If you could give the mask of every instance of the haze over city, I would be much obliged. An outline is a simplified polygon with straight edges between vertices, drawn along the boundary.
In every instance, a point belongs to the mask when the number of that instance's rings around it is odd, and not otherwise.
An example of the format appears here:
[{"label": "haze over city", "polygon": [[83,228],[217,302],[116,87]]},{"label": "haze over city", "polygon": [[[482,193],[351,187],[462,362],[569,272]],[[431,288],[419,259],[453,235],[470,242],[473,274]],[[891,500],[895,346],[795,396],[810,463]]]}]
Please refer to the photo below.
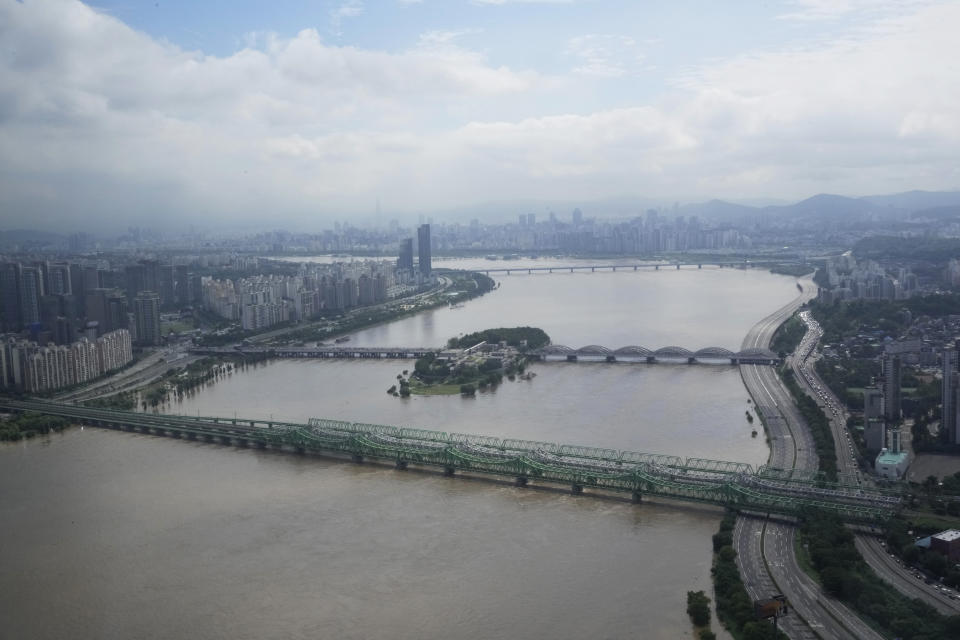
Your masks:
[{"label": "haze over city", "polygon": [[427,213],[437,219],[487,209],[511,217],[518,208],[542,212],[541,202],[567,210],[589,201],[614,197],[635,199],[639,206],[720,198],[747,203],[791,202],[824,192],[858,197],[916,189],[951,190],[960,187],[956,150],[960,141],[960,71],[953,43],[960,24],[960,5],[953,2],[871,2],[671,3],[669,9],[636,2],[517,1],[272,3],[234,2],[82,3],[70,0],[45,0],[0,4],[0,227],[103,231],[116,223],[167,227],[202,218],[206,223],[308,229],[337,220],[375,222],[378,201],[383,218]]}]

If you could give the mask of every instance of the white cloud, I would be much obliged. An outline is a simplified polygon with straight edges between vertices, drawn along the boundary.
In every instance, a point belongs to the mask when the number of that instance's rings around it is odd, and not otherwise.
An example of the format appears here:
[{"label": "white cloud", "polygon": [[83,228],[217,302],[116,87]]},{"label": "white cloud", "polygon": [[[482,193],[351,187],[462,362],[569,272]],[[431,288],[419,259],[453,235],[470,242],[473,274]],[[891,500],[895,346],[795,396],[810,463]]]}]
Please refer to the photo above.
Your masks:
[{"label": "white cloud", "polygon": [[[573,40],[556,55],[577,57],[576,70],[560,84],[537,73],[489,64],[485,56],[457,44],[468,31],[430,31],[410,50],[392,53],[329,44],[312,28],[287,38],[267,33],[250,35],[245,47],[226,57],[209,56],[158,41],[77,2],[0,3],[0,182],[0,225],[7,227],[24,221],[75,229],[103,216],[146,225],[200,217],[288,221],[367,208],[374,192],[401,208],[427,210],[498,198],[589,198],[629,192],[670,198],[801,196],[823,191],[865,193],[913,188],[955,188],[960,182],[956,151],[960,144],[960,63],[953,53],[960,24],[960,5],[924,7],[905,17],[884,17],[837,40],[789,50],[757,51],[701,65],[678,80],[666,93],[633,105],[620,94],[616,106],[599,95],[594,112],[571,109],[569,97],[599,84],[582,76],[603,74],[628,87],[640,59],[639,46],[628,36],[592,34]],[[524,117],[488,115],[507,104]]]},{"label": "white cloud", "polygon": [[572,71],[584,75],[613,78],[620,77],[633,72],[642,63],[644,56],[638,49],[636,41],[629,36],[605,34],[589,34],[570,38],[566,50],[580,61]]}]

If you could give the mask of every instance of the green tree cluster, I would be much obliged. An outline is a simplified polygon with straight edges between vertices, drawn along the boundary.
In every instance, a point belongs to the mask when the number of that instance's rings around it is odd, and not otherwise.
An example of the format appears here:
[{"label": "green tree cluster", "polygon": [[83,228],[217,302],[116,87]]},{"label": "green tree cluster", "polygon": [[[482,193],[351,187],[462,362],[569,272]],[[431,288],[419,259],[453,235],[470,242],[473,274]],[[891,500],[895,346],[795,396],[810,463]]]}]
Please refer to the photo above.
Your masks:
[{"label": "green tree cluster", "polygon": [[849,605],[866,619],[871,620],[889,635],[907,640],[930,640],[960,637],[960,616],[945,617],[939,614],[934,608],[918,599],[911,599],[901,594],[877,576],[864,561],[855,547],[853,534],[835,514],[810,510],[800,517],[801,540],[809,550],[811,561],[826,591]]},{"label": "green tree cluster", "polygon": [[16,441],[31,438],[41,434],[47,434],[53,431],[60,431],[67,427],[70,423],[68,419],[56,416],[29,412],[13,416],[9,420],[0,421],[0,441]]},{"label": "green tree cluster", "polygon": [[837,477],[836,451],[832,432],[829,421],[826,415],[813,399],[800,388],[791,369],[785,369],[782,373],[782,379],[794,399],[801,414],[811,431],[819,461],[819,467],[828,480],[835,481]]},{"label": "green tree cluster", "polygon": [[774,336],[771,342],[771,349],[782,357],[794,351],[800,343],[806,332],[806,326],[798,316],[794,315],[779,327]]},{"label": "green tree cluster", "polygon": [[[714,561],[712,571],[717,616],[725,627],[736,637],[746,640],[767,640],[771,637],[771,625],[765,621],[759,621],[755,618],[753,604],[742,581],[736,562],[736,552],[732,546],[732,538],[736,517],[734,512],[728,511],[721,522],[718,533],[713,536]],[[787,637],[778,631],[779,640]]]},{"label": "green tree cluster", "polygon": [[687,612],[694,625],[699,626],[707,626],[710,622],[711,614],[709,605],[710,599],[705,595],[703,591],[687,591]]},{"label": "green tree cluster", "polygon": [[550,343],[550,338],[542,329],[527,326],[523,327],[489,329],[468,334],[460,338],[451,338],[448,342],[448,348],[467,348],[482,342],[493,343],[505,342],[509,345],[518,348],[525,339],[528,349],[538,349]]}]

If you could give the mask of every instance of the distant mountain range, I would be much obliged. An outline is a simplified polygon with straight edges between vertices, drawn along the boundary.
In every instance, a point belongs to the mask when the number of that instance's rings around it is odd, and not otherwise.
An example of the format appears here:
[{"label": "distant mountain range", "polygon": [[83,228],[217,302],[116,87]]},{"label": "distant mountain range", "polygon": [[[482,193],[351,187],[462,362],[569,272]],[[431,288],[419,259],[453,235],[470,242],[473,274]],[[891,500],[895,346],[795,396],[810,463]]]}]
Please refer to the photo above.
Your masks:
[{"label": "distant mountain range", "polygon": [[849,221],[857,219],[922,219],[925,211],[940,211],[942,216],[956,207],[960,207],[960,191],[939,192],[911,191],[897,194],[853,198],[830,194],[819,194],[793,204],[761,207],[753,207],[716,200],[700,204],[693,204],[680,207],[680,212],[686,215],[696,215],[704,220],[732,222],[753,217],[768,217],[812,221]]},{"label": "distant mountain range", "polygon": [[936,192],[910,191],[902,193],[854,198],[831,194],[819,194],[795,203],[766,204],[773,200],[756,200],[738,203],[716,199],[700,203],[692,203],[678,206],[664,199],[624,196],[585,201],[559,200],[555,201],[539,200],[496,201],[462,207],[433,214],[436,221],[451,220],[465,221],[476,218],[486,222],[511,222],[519,214],[535,213],[538,221],[544,220],[552,211],[560,221],[569,222],[572,210],[579,207],[586,218],[627,218],[643,215],[647,209],[657,209],[666,213],[698,217],[702,220],[717,223],[743,222],[769,217],[794,218],[798,220],[848,221],[859,219],[908,219],[918,212],[934,208],[960,206],[960,191]]}]

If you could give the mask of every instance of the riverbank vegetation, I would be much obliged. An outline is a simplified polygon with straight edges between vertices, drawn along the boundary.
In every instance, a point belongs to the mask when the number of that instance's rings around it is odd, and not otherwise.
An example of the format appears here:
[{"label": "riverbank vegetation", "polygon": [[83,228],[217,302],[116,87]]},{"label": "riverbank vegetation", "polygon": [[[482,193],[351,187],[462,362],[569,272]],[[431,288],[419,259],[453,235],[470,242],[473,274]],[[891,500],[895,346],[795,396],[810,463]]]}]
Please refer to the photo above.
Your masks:
[{"label": "riverbank vegetation", "polygon": [[406,377],[398,375],[399,389],[394,388],[393,395],[405,397],[411,394],[426,395],[453,395],[458,393],[466,396],[474,395],[478,389],[482,390],[499,385],[505,375],[514,376],[518,371],[523,372],[526,363],[521,356],[508,358],[488,356],[481,353],[453,362],[439,357],[434,353],[430,353],[415,362],[413,373]]},{"label": "riverbank vegetation", "polygon": [[827,593],[841,600],[886,635],[911,640],[933,640],[960,637],[960,616],[943,617],[934,608],[920,600],[908,598],[877,576],[861,557],[855,546],[853,534],[836,515],[819,511],[809,511],[800,517],[800,541],[808,549],[810,560],[820,582]]},{"label": "riverbank vegetation", "polygon": [[[738,640],[766,640],[772,637],[771,623],[756,620],[752,601],[742,581],[736,561],[737,554],[733,547],[733,534],[737,513],[728,510],[720,524],[718,533],[713,536],[712,541],[714,554],[711,572],[713,578],[717,617],[728,631]],[[778,631],[778,638],[785,640],[786,636]]]},{"label": "riverbank vegetation", "polygon": [[448,341],[447,348],[467,348],[472,347],[482,342],[489,344],[498,344],[503,341],[509,346],[522,350],[529,349],[538,349],[549,344],[550,340],[548,334],[539,328],[526,326],[522,327],[489,329],[464,335],[459,338],[452,338]]},{"label": "riverbank vegetation", "polygon": [[710,605],[710,598],[705,595],[703,591],[687,591],[687,613],[695,627],[695,636],[701,640],[714,640],[716,636],[709,628],[711,616]]},{"label": "riverbank vegetation", "polygon": [[51,431],[58,432],[70,425],[70,421],[66,418],[30,412],[17,415],[12,415],[9,419],[0,421],[0,441],[17,441],[34,437],[38,435],[51,433]]}]

